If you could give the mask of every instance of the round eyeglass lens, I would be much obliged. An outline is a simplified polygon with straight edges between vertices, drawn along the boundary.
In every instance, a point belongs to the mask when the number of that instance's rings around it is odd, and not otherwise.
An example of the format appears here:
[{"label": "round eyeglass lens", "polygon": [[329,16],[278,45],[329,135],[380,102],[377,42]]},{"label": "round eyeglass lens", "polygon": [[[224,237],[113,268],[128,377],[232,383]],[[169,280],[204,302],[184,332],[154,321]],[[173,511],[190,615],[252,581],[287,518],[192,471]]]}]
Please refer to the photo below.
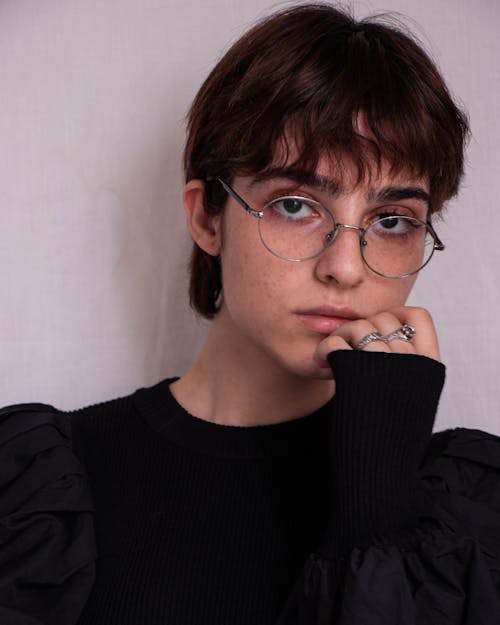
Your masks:
[{"label": "round eyeglass lens", "polygon": [[394,215],[385,217],[375,221],[367,228],[361,242],[362,253],[366,263],[373,271],[386,277],[403,277],[415,273],[428,263],[434,251],[434,238],[426,223],[418,219],[407,216]]},{"label": "round eyeglass lens", "polygon": [[263,208],[263,216],[259,221],[259,230],[261,239],[266,248],[275,255],[288,260],[300,261],[315,257],[319,254],[328,246],[335,227],[332,215],[322,205],[311,199],[295,196],[278,197]]}]

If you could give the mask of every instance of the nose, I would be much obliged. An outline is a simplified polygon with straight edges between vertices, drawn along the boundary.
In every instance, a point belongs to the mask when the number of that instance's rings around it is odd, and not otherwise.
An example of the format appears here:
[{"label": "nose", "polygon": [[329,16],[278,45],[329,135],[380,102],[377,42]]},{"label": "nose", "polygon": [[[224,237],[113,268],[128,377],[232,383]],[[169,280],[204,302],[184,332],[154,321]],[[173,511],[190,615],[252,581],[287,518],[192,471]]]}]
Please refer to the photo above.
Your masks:
[{"label": "nose", "polygon": [[351,288],[357,286],[365,277],[367,273],[367,268],[362,258],[360,242],[363,230],[359,227],[342,224],[337,224],[331,243],[317,259],[315,269],[318,279],[326,283],[334,282],[341,288]]}]

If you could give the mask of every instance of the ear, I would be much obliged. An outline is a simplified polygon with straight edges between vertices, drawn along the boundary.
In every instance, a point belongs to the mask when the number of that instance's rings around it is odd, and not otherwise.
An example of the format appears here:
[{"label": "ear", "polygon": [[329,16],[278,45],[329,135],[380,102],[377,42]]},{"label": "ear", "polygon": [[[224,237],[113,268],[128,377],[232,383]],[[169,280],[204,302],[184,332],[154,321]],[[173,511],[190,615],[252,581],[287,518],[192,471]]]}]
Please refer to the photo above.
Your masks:
[{"label": "ear", "polygon": [[199,247],[209,254],[215,256],[219,255],[221,248],[221,215],[211,215],[206,212],[204,206],[204,194],[205,182],[199,179],[192,179],[185,185],[183,195],[183,200],[189,229],[192,237]]}]

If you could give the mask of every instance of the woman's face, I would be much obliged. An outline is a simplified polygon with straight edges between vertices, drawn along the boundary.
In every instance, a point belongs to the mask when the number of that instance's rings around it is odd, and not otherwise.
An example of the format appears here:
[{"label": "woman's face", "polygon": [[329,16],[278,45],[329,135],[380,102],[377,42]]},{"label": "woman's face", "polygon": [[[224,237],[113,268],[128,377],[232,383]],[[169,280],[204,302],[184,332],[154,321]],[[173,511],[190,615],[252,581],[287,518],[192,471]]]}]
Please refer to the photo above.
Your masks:
[{"label": "woman's face", "polygon": [[[361,257],[359,231],[341,228],[335,241],[318,257],[304,262],[292,262],[276,257],[265,248],[259,237],[257,218],[248,215],[233,198],[229,197],[221,223],[222,233],[221,261],[223,288],[223,301],[218,321],[233,341],[237,341],[243,357],[247,354],[263,358],[261,366],[273,365],[299,376],[325,379],[331,377],[331,371],[319,366],[313,356],[319,342],[349,320],[367,317],[404,304],[417,276],[400,279],[388,279],[376,274],[365,265]],[[328,162],[324,160],[320,164],[313,179],[306,185],[298,184],[284,168],[273,177],[260,180],[250,177],[236,177],[232,186],[251,207],[258,210],[275,198],[285,195],[298,195],[315,200],[329,209],[337,223],[365,227],[378,214],[403,210],[425,221],[429,205],[425,198],[429,190],[427,181],[403,174],[391,175],[386,167],[368,182],[353,185],[354,172],[348,170],[341,181],[335,180]]]}]

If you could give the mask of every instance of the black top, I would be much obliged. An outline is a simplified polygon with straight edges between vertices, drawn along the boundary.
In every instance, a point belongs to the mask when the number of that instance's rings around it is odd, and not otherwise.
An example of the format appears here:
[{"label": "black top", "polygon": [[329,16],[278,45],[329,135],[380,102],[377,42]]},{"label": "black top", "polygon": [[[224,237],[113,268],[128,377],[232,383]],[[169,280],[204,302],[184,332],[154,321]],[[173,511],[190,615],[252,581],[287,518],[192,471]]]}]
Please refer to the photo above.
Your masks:
[{"label": "black top", "polygon": [[444,377],[444,366],[421,356],[344,351],[329,355],[338,388],[334,399],[312,415],[277,425],[242,427],[214,425],[187,414],[174,400],[167,380],[129,396],[66,414],[41,404],[25,404],[0,410],[0,625],[332,625],[497,625],[500,618],[500,438],[480,431],[459,428],[431,435],[433,420]]}]

